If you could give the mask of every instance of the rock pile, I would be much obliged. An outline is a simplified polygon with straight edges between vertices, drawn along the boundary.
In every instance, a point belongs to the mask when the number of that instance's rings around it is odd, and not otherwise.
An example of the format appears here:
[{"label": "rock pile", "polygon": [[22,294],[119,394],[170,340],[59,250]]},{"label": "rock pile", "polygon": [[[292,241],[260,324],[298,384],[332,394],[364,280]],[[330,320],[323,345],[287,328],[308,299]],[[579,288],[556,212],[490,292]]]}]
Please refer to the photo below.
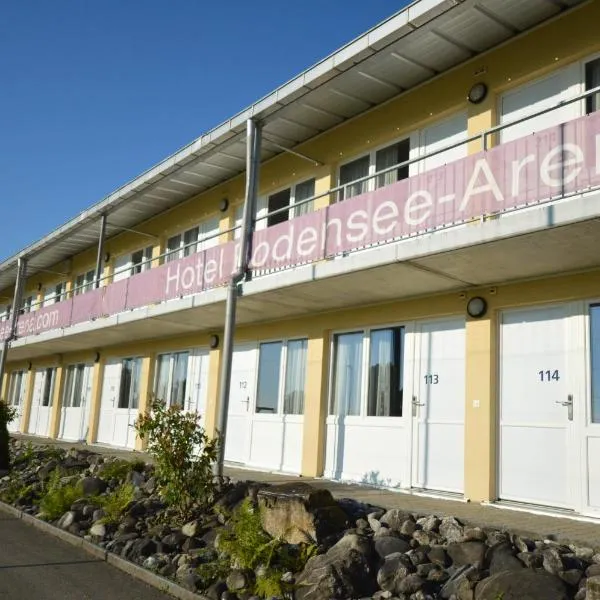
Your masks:
[{"label": "rock pile", "polygon": [[[522,537],[508,532],[465,525],[455,518],[415,514],[396,509],[387,510],[349,500],[335,501],[327,491],[300,484],[273,487],[251,482],[229,482],[221,491],[213,508],[179,523],[157,494],[152,465],[139,464],[125,465],[120,461],[88,451],[26,446],[13,441],[14,471],[0,479],[0,497],[31,514],[40,515],[39,502],[55,469],[60,469],[63,484],[76,485],[81,494],[52,522],[60,528],[83,537],[116,554],[177,582],[211,600],[250,600],[251,583],[257,580],[267,566],[259,564],[254,570],[244,569],[223,551],[223,536],[231,527],[231,516],[242,501],[251,502],[259,513],[263,530],[285,544],[286,553],[309,547],[313,549],[296,571],[280,575],[288,596],[301,600],[360,599],[387,600],[425,600],[438,598],[452,600],[600,600],[600,554],[593,549]],[[128,482],[134,494],[120,510],[117,518],[109,518],[106,499]]]}]

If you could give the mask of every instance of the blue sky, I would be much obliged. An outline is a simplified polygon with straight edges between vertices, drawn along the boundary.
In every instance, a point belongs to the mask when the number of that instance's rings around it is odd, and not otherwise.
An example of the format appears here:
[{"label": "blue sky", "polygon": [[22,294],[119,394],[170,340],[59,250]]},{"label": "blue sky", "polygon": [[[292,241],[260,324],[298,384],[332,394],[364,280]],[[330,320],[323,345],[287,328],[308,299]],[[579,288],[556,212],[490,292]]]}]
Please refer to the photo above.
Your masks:
[{"label": "blue sky", "polygon": [[127,181],[407,4],[382,0],[359,2],[344,0],[285,2],[273,0],[207,2],[202,0],[105,0],[93,2],[82,0],[3,0],[0,18],[0,181],[2,216],[0,223],[0,259],[6,258],[102,198]]}]

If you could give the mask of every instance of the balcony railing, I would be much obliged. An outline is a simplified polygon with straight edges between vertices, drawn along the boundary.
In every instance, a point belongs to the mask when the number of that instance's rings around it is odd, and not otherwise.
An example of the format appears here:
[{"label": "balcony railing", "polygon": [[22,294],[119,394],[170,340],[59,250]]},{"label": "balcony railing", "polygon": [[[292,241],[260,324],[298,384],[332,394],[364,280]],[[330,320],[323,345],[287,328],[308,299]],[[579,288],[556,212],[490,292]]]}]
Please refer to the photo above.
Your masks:
[{"label": "balcony railing", "polygon": [[[499,126],[428,154],[390,167],[345,185],[334,187],[297,204],[309,203],[326,196],[333,198],[346,187],[410,165],[476,140],[481,140],[483,151],[331,205],[253,233],[251,272],[257,274],[312,263],[375,245],[384,244],[458,225],[478,219],[578,194],[600,187],[600,113],[594,113],[488,149],[487,141],[491,135],[600,92],[600,88],[596,88],[556,106]],[[238,242],[234,240],[211,247],[175,261],[163,262],[169,251],[142,264],[164,263],[140,273],[19,316],[16,334],[21,337],[63,328],[220,287],[227,283],[235,267]],[[9,337],[9,321],[0,323],[0,341]],[[286,206],[261,217],[257,222],[290,209]],[[206,238],[204,242],[234,231],[235,227]]]}]

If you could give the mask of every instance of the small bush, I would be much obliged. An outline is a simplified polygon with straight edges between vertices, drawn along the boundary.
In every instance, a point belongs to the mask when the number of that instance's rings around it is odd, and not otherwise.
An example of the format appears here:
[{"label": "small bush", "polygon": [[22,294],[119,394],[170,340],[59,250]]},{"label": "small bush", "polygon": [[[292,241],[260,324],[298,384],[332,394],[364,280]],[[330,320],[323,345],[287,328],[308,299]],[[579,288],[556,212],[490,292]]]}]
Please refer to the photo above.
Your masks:
[{"label": "small bush", "polygon": [[101,478],[107,481],[114,479],[119,481],[124,480],[132,469],[132,463],[126,460],[120,459],[114,459],[116,460],[104,463],[101,467],[98,474]]},{"label": "small bush", "polygon": [[10,452],[9,435],[7,425],[15,419],[17,415],[17,410],[13,407],[8,405],[4,400],[0,400],[0,470],[6,470],[10,469]]},{"label": "small bush", "polygon": [[0,500],[9,504],[15,504],[20,499],[24,497],[31,492],[31,486],[26,486],[18,479],[13,479],[0,492]]},{"label": "small bush", "polygon": [[215,490],[212,474],[212,465],[217,457],[217,439],[209,439],[199,423],[200,416],[194,412],[185,412],[177,406],[166,407],[164,402],[153,401],[149,415],[141,415],[134,425],[141,439],[147,440],[149,454],[154,457],[158,490],[165,502],[175,509],[182,518],[188,517],[193,511],[194,507],[205,508],[213,501]]},{"label": "small bush", "polygon": [[123,512],[134,499],[134,486],[130,483],[126,483],[107,495],[95,498],[104,510],[106,514],[102,521],[108,524],[113,524],[118,522]]},{"label": "small bush", "polygon": [[46,490],[40,501],[40,509],[46,519],[51,520],[57,519],[70,509],[72,504],[83,496],[83,491],[81,483],[63,485],[61,482],[61,473],[59,469],[55,469],[52,473],[46,487]]}]

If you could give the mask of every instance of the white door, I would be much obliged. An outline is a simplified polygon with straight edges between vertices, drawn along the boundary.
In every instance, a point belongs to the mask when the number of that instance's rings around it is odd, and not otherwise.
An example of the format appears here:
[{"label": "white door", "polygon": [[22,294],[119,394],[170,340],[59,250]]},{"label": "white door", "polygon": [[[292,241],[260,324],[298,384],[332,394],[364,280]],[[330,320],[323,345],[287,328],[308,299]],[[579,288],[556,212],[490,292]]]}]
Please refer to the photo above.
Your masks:
[{"label": "white door", "polygon": [[[425,155],[436,151],[453,144],[467,140],[467,116],[465,112],[459,114],[423,129],[421,133],[421,155]],[[467,156],[467,144],[461,144],[461,145],[425,159],[421,163],[420,171],[423,172],[463,158]]]},{"label": "white door", "polygon": [[15,418],[7,426],[9,432],[19,432],[23,409],[25,395],[26,381],[27,377],[24,371],[12,372],[10,379],[9,392],[9,403],[16,412]]},{"label": "white door", "polygon": [[233,354],[231,380],[225,450],[225,460],[229,462],[246,463],[249,457],[250,423],[255,400],[257,365],[257,349],[255,344],[235,348]]},{"label": "white door", "polygon": [[408,414],[412,409],[412,488],[462,493],[464,489],[464,418],[465,396],[465,324],[463,318],[424,323],[417,326],[414,390],[413,397],[406,400],[405,406]]},{"label": "white door", "polygon": [[114,359],[105,363],[102,388],[97,442],[114,445],[115,429],[115,413],[117,409],[121,375],[121,359]]},{"label": "white door", "polygon": [[[574,96],[580,92],[579,85],[580,74],[578,64],[576,64],[566,69],[562,69],[548,76],[505,93],[500,99],[500,115],[501,123],[506,123],[517,120],[534,113],[557,105],[562,101]],[[576,118],[581,115],[581,108],[579,103],[572,103],[561,108],[547,113],[502,130],[500,142],[504,143],[545,129]]]},{"label": "white door", "polygon": [[30,417],[27,431],[32,434],[42,436],[48,436],[54,391],[55,374],[56,370],[53,368],[41,369],[36,371],[34,379]]},{"label": "white door", "polygon": [[71,441],[81,441],[86,439],[89,426],[89,415],[91,398],[93,365],[72,365],[68,367],[61,409],[61,421],[59,431],[59,437]]},{"label": "white door", "polygon": [[569,456],[573,406],[563,405],[572,399],[569,381],[569,306],[558,306],[505,312],[501,322],[499,474],[499,497],[503,499],[549,506],[571,508],[573,502],[569,496]]},{"label": "white door", "polygon": [[190,351],[188,361],[187,384],[184,409],[193,412],[197,412],[200,416],[200,425],[204,428],[208,386],[209,352],[201,349],[195,349]]}]

